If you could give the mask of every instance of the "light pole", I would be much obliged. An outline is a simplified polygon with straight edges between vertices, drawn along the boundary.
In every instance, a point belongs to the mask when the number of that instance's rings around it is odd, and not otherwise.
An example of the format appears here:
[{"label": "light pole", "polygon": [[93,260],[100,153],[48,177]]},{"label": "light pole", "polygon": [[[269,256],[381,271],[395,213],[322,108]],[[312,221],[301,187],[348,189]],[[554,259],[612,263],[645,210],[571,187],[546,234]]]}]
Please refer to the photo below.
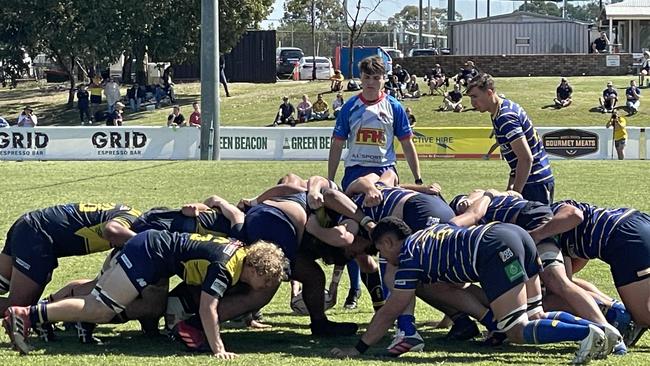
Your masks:
[{"label": "light pole", "polygon": [[[201,103],[202,115],[200,147],[201,160],[220,160],[219,107],[219,44],[218,1],[210,0],[201,0]],[[212,131],[212,141],[210,137]]]}]

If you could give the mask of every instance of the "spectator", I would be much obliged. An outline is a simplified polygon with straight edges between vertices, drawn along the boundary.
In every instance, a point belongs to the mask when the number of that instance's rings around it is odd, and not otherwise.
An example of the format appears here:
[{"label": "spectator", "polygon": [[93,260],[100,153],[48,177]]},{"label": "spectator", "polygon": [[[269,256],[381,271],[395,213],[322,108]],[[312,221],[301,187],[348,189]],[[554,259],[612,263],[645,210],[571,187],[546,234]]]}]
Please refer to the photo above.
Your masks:
[{"label": "spectator", "polygon": [[411,107],[407,107],[405,110],[406,113],[408,118],[410,127],[413,128],[416,124],[416,118],[413,113]]},{"label": "spectator", "polygon": [[123,124],[123,110],[125,106],[123,103],[118,101],[114,105],[114,107],[113,112],[109,113],[107,118],[106,121],[106,126],[122,126]]},{"label": "spectator", "polygon": [[617,95],[617,91],[613,87],[612,81],[609,81],[605,90],[603,90],[602,97],[603,98],[599,98],[599,102],[602,113],[611,113],[616,106],[618,100]]},{"label": "spectator", "polygon": [[330,77],[331,83],[330,87],[332,92],[337,92],[342,91],[342,82],[344,81],[344,77],[339,69],[334,70],[334,75]]},{"label": "spectator", "polygon": [[37,116],[33,114],[33,110],[29,107],[25,107],[24,109],[18,117],[17,126],[22,127],[36,127],[38,124],[38,120]]},{"label": "spectator", "polygon": [[469,81],[479,74],[479,73],[473,61],[469,60],[464,64],[464,66],[456,77],[456,82],[461,84],[461,85],[466,87],[469,83]]},{"label": "spectator", "polygon": [[644,51],[642,61],[641,59],[640,71],[639,76],[640,74],[640,87],[644,87],[646,78],[650,73],[650,51],[645,50],[647,51]]},{"label": "spectator", "polygon": [[593,53],[608,53],[607,48],[610,43],[610,42],[606,34],[606,32],[601,32],[600,37],[595,40],[592,44],[592,49]]},{"label": "spectator", "polygon": [[308,95],[304,94],[302,97],[302,102],[298,104],[297,109],[297,114],[299,122],[303,123],[308,121],[312,119],[312,104],[309,100]]},{"label": "spectator", "polygon": [[187,126],[187,124],[183,115],[180,111],[180,106],[174,104],[172,113],[168,116],[167,122],[167,126],[170,127],[176,127]]},{"label": "spectator", "polygon": [[104,87],[104,94],[105,94],[108,106],[108,114],[112,113],[115,109],[115,105],[120,99],[120,92],[119,85],[110,77]]},{"label": "spectator", "polygon": [[343,98],[343,94],[339,91],[336,96],[336,98],[333,102],[332,106],[333,110],[333,114],[335,118],[339,116],[338,115],[341,109],[345,102]]},{"label": "spectator", "polygon": [[627,136],[626,125],[626,119],[623,117],[618,115],[618,111],[614,110],[612,113],[610,120],[606,123],[606,129],[613,125],[613,133],[614,143],[618,158],[618,160],[624,160],[624,150],[626,143]]},{"label": "spectator", "polygon": [[403,97],[401,89],[400,90],[398,79],[396,75],[390,75],[388,81],[384,84],[385,93],[398,99],[399,100],[403,99]]},{"label": "spectator", "polygon": [[219,75],[220,83],[224,86],[225,94],[226,92],[226,97],[230,97],[231,95],[229,92],[228,86],[228,82],[225,73],[225,59],[222,54],[220,57],[220,77]]},{"label": "spectator", "polygon": [[294,118],[295,109],[293,105],[289,101],[288,95],[282,98],[283,102],[279,107],[279,109],[273,124],[273,126],[277,126],[279,124],[289,123],[291,126],[295,126],[295,116]]},{"label": "spectator", "polygon": [[0,128],[10,127],[10,126],[8,122],[5,118],[1,117],[0,118]]},{"label": "spectator", "polygon": [[176,102],[174,88],[174,84],[172,79],[173,75],[173,70],[172,66],[169,66],[164,70],[161,82],[162,88],[164,92],[164,95],[169,96],[171,104]]},{"label": "spectator", "polygon": [[135,83],[131,88],[127,90],[127,96],[130,106],[131,111],[135,112],[140,110],[140,104],[144,101],[145,97],[145,92],[140,88],[138,83]]},{"label": "spectator", "polygon": [[90,111],[90,98],[87,85],[80,85],[77,92],[77,98],[78,102],[77,104],[79,111],[81,125],[86,125],[86,121],[90,126],[92,123],[93,118]]},{"label": "spectator", "polygon": [[156,108],[160,108],[162,100],[166,97],[166,93],[161,83],[154,85],[154,91],[153,93],[156,100]]},{"label": "spectator", "polygon": [[436,64],[425,77],[425,81],[426,81],[430,91],[430,95],[438,94],[442,94],[442,91],[440,89],[444,85],[448,86],[449,83],[440,64]]},{"label": "spectator", "polygon": [[402,67],[401,65],[397,64],[396,66],[395,64],[395,69],[393,75],[398,77],[397,78],[397,84],[399,87],[399,91],[403,98],[404,96],[403,91],[406,87],[406,83],[410,80],[410,76],[407,70],[403,68]]},{"label": "spectator", "polygon": [[556,108],[560,109],[569,106],[572,102],[572,98],[571,100],[573,90],[571,86],[569,85],[568,81],[565,77],[561,77],[561,82],[558,86],[556,90],[556,98],[554,98],[554,103]]},{"label": "spectator", "polygon": [[316,120],[324,120],[328,118],[329,116],[329,106],[326,101],[323,100],[322,94],[318,94],[317,99],[317,101],[313,104],[312,108],[313,112],[313,119]]},{"label": "spectator", "polygon": [[91,79],[91,83],[89,85],[90,97],[91,109],[91,113],[94,118],[95,113],[99,111],[99,107],[102,102],[102,95],[103,89],[100,84],[101,80],[97,75]]},{"label": "spectator", "polygon": [[418,98],[421,96],[419,88],[419,85],[417,81],[417,76],[414,74],[410,76],[410,79],[406,85],[406,92],[404,93],[404,97],[407,98]]},{"label": "spectator", "polygon": [[190,126],[199,127],[201,126],[201,114],[200,107],[199,103],[195,101],[192,105],[193,107],[193,111],[189,118],[189,124]]},{"label": "spectator", "polygon": [[637,113],[640,106],[640,97],[641,91],[636,85],[636,80],[630,80],[630,86],[626,90],[626,100],[627,98],[626,107],[628,108],[628,112],[630,116]]},{"label": "spectator", "polygon": [[447,92],[443,100],[444,105],[439,108],[440,111],[448,111],[461,112],[465,108],[462,104],[462,94],[460,90],[461,88],[460,84],[455,84],[454,88],[451,92]]}]

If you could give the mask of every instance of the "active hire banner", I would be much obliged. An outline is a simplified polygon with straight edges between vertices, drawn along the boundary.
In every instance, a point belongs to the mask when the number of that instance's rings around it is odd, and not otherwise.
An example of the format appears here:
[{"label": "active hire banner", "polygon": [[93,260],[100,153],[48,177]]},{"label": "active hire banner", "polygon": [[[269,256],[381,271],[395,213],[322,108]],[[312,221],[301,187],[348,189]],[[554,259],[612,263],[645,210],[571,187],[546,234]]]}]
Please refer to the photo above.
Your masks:
[{"label": "active hire banner", "polygon": [[182,160],[199,158],[199,140],[200,130],[196,128],[138,127],[40,127],[34,128],[13,127],[0,129],[0,160]]},{"label": "active hire banner", "polygon": [[[450,159],[471,159],[482,158],[496,141],[490,137],[493,128],[487,127],[456,127],[444,128],[415,128],[413,140],[420,159],[435,159],[439,158]],[[401,144],[396,143],[396,151],[399,157],[403,157]],[[491,157],[495,158],[499,157],[499,149],[496,149]]]}]

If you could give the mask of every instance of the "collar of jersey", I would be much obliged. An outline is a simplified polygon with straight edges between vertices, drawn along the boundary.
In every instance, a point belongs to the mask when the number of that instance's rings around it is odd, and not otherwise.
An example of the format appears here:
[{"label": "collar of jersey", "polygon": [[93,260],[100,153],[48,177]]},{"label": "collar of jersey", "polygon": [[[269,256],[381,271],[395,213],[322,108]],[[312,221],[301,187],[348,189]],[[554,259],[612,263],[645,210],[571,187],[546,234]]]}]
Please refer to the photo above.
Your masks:
[{"label": "collar of jersey", "polygon": [[371,106],[369,105],[374,105],[382,101],[385,97],[385,93],[382,91],[381,90],[379,98],[371,102],[367,101],[360,92],[359,97],[362,102],[366,105]]}]

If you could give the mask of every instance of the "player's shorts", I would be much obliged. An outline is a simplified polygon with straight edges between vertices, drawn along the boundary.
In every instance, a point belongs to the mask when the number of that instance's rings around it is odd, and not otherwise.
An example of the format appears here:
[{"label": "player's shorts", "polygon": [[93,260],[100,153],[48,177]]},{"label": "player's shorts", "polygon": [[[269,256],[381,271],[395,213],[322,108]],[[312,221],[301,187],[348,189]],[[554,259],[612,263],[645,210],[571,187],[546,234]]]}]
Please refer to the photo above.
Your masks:
[{"label": "player's shorts", "polygon": [[518,226],[512,224],[500,223],[493,226],[485,232],[478,246],[476,261],[476,266],[479,277],[479,281],[490,302],[494,301],[503,294],[537,274],[542,270],[541,262],[538,257],[534,241],[526,231]]},{"label": "player's shorts", "polygon": [[299,254],[309,259],[314,260],[321,259],[325,264],[344,265],[351,259],[347,257],[343,248],[331,246],[317,239],[309,233],[305,231],[303,235],[303,240],[298,251]]},{"label": "player's shorts", "polygon": [[251,244],[259,240],[264,240],[272,243],[282,249],[287,259],[293,264],[299,245],[296,230],[291,220],[281,209],[262,203],[251,208],[246,214],[245,225],[244,229],[247,243]]},{"label": "player's shorts", "polygon": [[626,139],[622,138],[624,139],[615,140],[615,148],[624,148],[626,145]]},{"label": "player's shorts", "polygon": [[635,212],[618,224],[609,237],[602,259],[611,266],[610,268],[616,287],[619,287],[639,281],[650,277],[650,215],[640,212]]},{"label": "player's shorts", "polygon": [[1,253],[12,257],[13,266],[21,272],[39,285],[43,287],[50,281],[53,270],[58,267],[58,263],[56,255],[54,252],[54,244],[52,238],[46,233],[39,229],[37,224],[27,216],[23,215],[14,223],[8,232],[5,245]]},{"label": "player's shorts", "polygon": [[414,232],[431,226],[435,224],[449,222],[455,215],[447,203],[440,196],[419,193],[407,199],[404,205],[403,210],[403,220]]},{"label": "player's shorts", "polygon": [[157,283],[166,273],[164,266],[164,258],[156,259],[149,254],[148,245],[149,232],[145,231],[136,235],[127,242],[118,254],[116,258],[117,262],[122,268],[133,285],[137,290],[141,294],[146,286]]},{"label": "player's shorts", "polygon": [[529,201],[534,201],[549,205],[553,203],[554,195],[554,182],[553,180],[549,182],[530,184],[526,184],[523,189],[522,194],[523,198]]},{"label": "player's shorts", "polygon": [[540,202],[532,201],[528,201],[524,207],[520,211],[517,215],[517,218],[515,224],[528,231],[534,230],[549,221],[554,216],[552,210],[549,205]]},{"label": "player's shorts", "polygon": [[393,170],[397,175],[397,170],[394,165],[374,167],[356,165],[354,166],[346,167],[342,181],[341,190],[345,191],[350,184],[355,180],[366,175],[374,173],[380,176],[388,170]]}]

